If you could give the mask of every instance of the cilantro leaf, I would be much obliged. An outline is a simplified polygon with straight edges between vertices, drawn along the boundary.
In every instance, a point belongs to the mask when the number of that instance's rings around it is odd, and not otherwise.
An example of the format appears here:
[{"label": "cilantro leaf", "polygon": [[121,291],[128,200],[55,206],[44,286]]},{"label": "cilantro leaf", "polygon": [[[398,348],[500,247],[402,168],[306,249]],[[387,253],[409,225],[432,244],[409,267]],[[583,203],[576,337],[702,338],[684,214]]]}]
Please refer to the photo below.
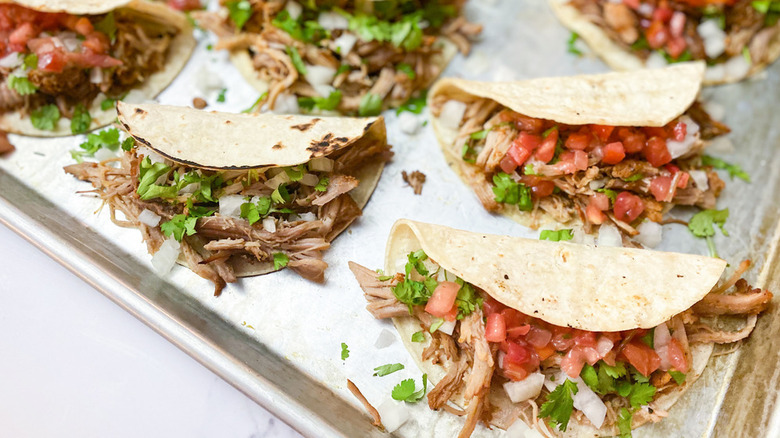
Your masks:
[{"label": "cilantro leaf", "polygon": [[299,166],[295,166],[283,168],[284,171],[293,183],[301,180],[306,170],[304,165],[303,169],[299,164]]},{"label": "cilantro leaf", "polygon": [[617,425],[620,433],[619,438],[631,438],[632,436],[631,430],[632,430],[631,424],[632,420],[633,414],[629,409],[624,407],[620,409]]},{"label": "cilantro leaf", "polygon": [[104,16],[101,20],[94,24],[94,28],[99,31],[107,35],[112,43],[116,40],[116,36],[117,30],[116,23],[113,10]]},{"label": "cilantro leaf", "polygon": [[494,194],[494,198],[496,202],[508,204],[517,204],[519,209],[523,211],[529,211],[533,209],[533,202],[531,196],[531,189],[524,184],[514,181],[510,175],[503,172],[499,172],[493,176],[494,187],[492,189]]},{"label": "cilantro leaf", "polygon": [[573,409],[573,395],[577,394],[578,390],[577,385],[567,378],[566,381],[556,387],[552,392],[547,395],[547,401],[541,407],[539,413],[539,418],[550,417],[550,423],[561,431],[566,431]]},{"label": "cilantro leaf", "polygon": [[253,11],[252,10],[251,3],[247,0],[232,0],[225,3],[225,4],[228,9],[229,16],[238,30],[241,30],[252,15]]},{"label": "cilantro leaf", "polygon": [[75,109],[73,116],[71,119],[71,132],[74,134],[79,134],[88,131],[90,126],[92,122],[92,119],[86,107],[82,104],[78,104]]},{"label": "cilantro leaf", "polygon": [[567,44],[567,52],[573,54],[577,56],[581,56],[584,54],[578,49],[577,49],[575,45],[577,40],[580,38],[579,34],[575,32],[571,32],[570,38],[568,39]]},{"label": "cilantro leaf", "polygon": [[31,122],[36,129],[51,131],[55,129],[61,116],[60,112],[56,105],[52,104],[49,104],[32,111],[31,116]]},{"label": "cilantro leaf", "polygon": [[526,164],[523,169],[523,174],[526,175],[536,175],[538,174],[534,171],[533,164]]},{"label": "cilantro leaf", "polygon": [[382,377],[393,373],[400,370],[404,369],[404,365],[399,363],[393,364],[387,364],[374,368],[374,372],[373,376]]},{"label": "cilantro leaf", "polygon": [[147,200],[155,198],[150,192],[153,185],[160,177],[170,171],[170,167],[162,163],[152,163],[148,156],[141,161],[139,168],[139,184],[136,191],[141,200]]},{"label": "cilantro leaf", "polygon": [[173,236],[177,241],[181,241],[184,235],[190,236],[196,233],[195,227],[197,223],[198,218],[212,215],[216,210],[200,209],[194,209],[194,208],[189,211],[190,215],[180,214],[174,215],[171,220],[160,224],[163,234],[169,237]]},{"label": "cilantro leaf", "polygon": [[342,361],[346,360],[349,356],[350,353],[348,348],[347,344],[342,342],[341,345],[341,359]]},{"label": "cilantro leaf", "polygon": [[591,388],[595,392],[599,392],[599,378],[596,369],[592,366],[586,363],[583,367],[581,371],[580,376],[587,386]]},{"label": "cilantro leaf", "polygon": [[273,254],[273,258],[274,268],[276,270],[278,270],[287,266],[289,262],[289,258],[286,254],[279,252]]},{"label": "cilantro leaf", "polygon": [[226,96],[227,88],[222,88],[224,89],[221,89],[216,99],[216,101],[220,103],[224,103],[226,100]]},{"label": "cilantro leaf", "polygon": [[8,88],[13,90],[17,92],[21,96],[33,94],[37,92],[38,88],[26,77],[17,76],[13,75],[9,75],[6,81]]},{"label": "cilantro leaf", "polygon": [[287,46],[285,49],[287,54],[289,55],[294,66],[298,72],[302,75],[307,75],[307,69],[305,64],[302,59],[300,54],[297,49],[293,46]]},{"label": "cilantro leaf", "polygon": [[102,111],[107,111],[116,106],[116,100],[108,98],[107,98],[102,101],[100,106]]},{"label": "cilantro leaf", "polygon": [[[104,148],[115,151],[120,147],[119,138],[119,131],[115,128],[111,128],[97,133],[92,133],[87,136],[87,140],[78,146],[83,150],[71,151],[72,157],[81,163],[83,156],[94,156],[95,153],[102,148]],[[129,150],[134,145],[134,141],[131,136],[122,143],[122,149]],[[127,149],[124,148],[128,145]]]},{"label": "cilantro leaf", "polygon": [[631,392],[629,397],[629,401],[632,407],[637,408],[641,406],[647,405],[653,398],[657,390],[654,386],[649,383],[637,383],[632,386]]},{"label": "cilantro leaf", "polygon": [[629,182],[634,182],[644,178],[644,175],[641,173],[636,173],[627,178],[622,178],[624,181]]},{"label": "cilantro leaf", "polygon": [[339,90],[334,90],[326,97],[315,96],[315,97],[298,97],[298,103],[301,108],[307,111],[312,111],[315,107],[324,111],[331,111],[336,109],[340,103],[342,98],[342,92]]},{"label": "cilantro leaf", "polygon": [[[455,282],[461,285],[456,297],[456,304],[459,309],[457,319],[462,319],[463,316],[466,316],[474,312],[477,308],[482,306],[483,299],[479,297],[474,288],[471,284],[466,282],[459,278],[457,278]],[[435,290],[435,285],[432,290]]]},{"label": "cilantro leaf", "polygon": [[729,173],[729,175],[732,179],[736,177],[746,182],[751,182],[749,174],[743,171],[740,166],[728,163],[723,160],[707,155],[703,155],[701,158],[703,165],[708,166],[712,166],[713,168],[725,170]]},{"label": "cilantro leaf", "polygon": [[287,185],[283,183],[278,186],[271,195],[271,199],[274,203],[279,204],[284,204],[290,201],[291,198],[287,189]]},{"label": "cilantro leaf", "polygon": [[358,111],[359,116],[363,117],[374,116],[381,114],[383,102],[381,96],[374,94],[370,92],[366,92],[361,99]]},{"label": "cilantro leaf", "polygon": [[613,206],[615,202],[617,197],[617,193],[615,191],[608,189],[603,188],[595,190],[600,193],[604,193],[610,200],[610,202]]},{"label": "cilantro leaf", "polygon": [[560,241],[567,241],[573,239],[573,233],[572,229],[562,229],[557,231],[553,230],[542,230],[540,234],[540,240],[545,240],[557,242]]},{"label": "cilantro leaf", "polygon": [[241,111],[241,113],[249,113],[254,112],[257,107],[267,98],[268,94],[268,92],[266,91],[258,97],[258,99],[249,107]]},{"label": "cilantro leaf", "polygon": [[678,385],[682,385],[686,379],[687,375],[683,373],[678,371],[670,370],[668,372]]},{"label": "cilantro leaf", "polygon": [[396,66],[396,70],[405,74],[413,81],[416,77],[416,73],[412,66],[406,63],[400,63]]},{"label": "cilantro leaf", "polygon": [[316,191],[322,192],[326,191],[329,184],[329,178],[326,176],[322,176],[319,181],[315,187],[314,187]]},{"label": "cilantro leaf", "polygon": [[475,132],[471,134],[470,135],[470,139],[475,140],[481,140],[486,138],[488,133],[489,133],[489,130],[483,129],[483,130]]},{"label": "cilantro leaf", "polygon": [[640,338],[641,341],[651,348],[654,348],[654,331],[652,330]]},{"label": "cilantro leaf", "polygon": [[24,55],[23,61],[23,65],[26,70],[29,70],[36,69],[38,65],[38,58],[37,54],[33,53],[28,54]]},{"label": "cilantro leaf", "polygon": [[121,144],[121,149],[125,151],[129,151],[134,147],[135,143],[135,139],[132,137],[127,137]]},{"label": "cilantro leaf", "polygon": [[425,341],[425,338],[424,331],[419,331],[412,334],[411,341],[414,342],[420,343]]},{"label": "cilantro leaf", "polygon": [[414,379],[406,379],[402,381],[393,388],[391,395],[393,399],[410,403],[414,403],[423,398],[427,389],[427,374],[423,374],[422,378],[423,386],[421,390],[415,392],[416,385]]},{"label": "cilantro leaf", "polygon": [[717,257],[717,251],[712,238],[715,233],[713,224],[717,224],[724,236],[729,236],[728,232],[724,228],[725,222],[729,215],[729,209],[722,210],[704,210],[694,215],[690,220],[688,224],[688,228],[694,236],[705,238],[707,242],[711,257]]},{"label": "cilantro leaf", "polygon": [[245,219],[252,225],[260,220],[261,216],[258,210],[257,204],[250,202],[246,202],[240,205],[240,217]]},{"label": "cilantro leaf", "polygon": [[611,377],[617,379],[623,377],[627,375],[627,371],[624,364],[621,362],[616,362],[616,366],[611,366],[602,361],[600,364],[600,369],[604,369],[606,374]]},{"label": "cilantro leaf", "polygon": [[427,99],[427,90],[423,90],[418,97],[413,97],[409,99],[396,110],[396,116],[406,111],[415,114],[421,114],[426,105]]},{"label": "cilantro leaf", "polygon": [[444,324],[445,320],[442,318],[433,318],[433,322],[429,328],[429,332],[433,334],[434,333]]}]

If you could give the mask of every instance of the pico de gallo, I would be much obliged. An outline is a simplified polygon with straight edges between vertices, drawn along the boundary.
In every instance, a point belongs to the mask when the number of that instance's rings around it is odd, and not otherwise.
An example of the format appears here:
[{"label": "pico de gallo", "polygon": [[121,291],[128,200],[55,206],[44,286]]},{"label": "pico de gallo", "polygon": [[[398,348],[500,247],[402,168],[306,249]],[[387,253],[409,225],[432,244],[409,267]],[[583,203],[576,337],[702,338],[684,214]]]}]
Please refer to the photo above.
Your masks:
[{"label": "pico de gallo", "polygon": [[775,1],[729,0],[680,0],[676,1],[660,0],[624,0],[620,1],[596,0],[572,0],[571,4],[596,25],[601,27],[613,41],[645,60],[654,57],[660,62],[678,62],[692,60],[706,60],[710,66],[720,65],[719,69],[713,69],[708,73],[716,82],[729,73],[735,76],[745,77],[752,64],[771,62],[771,47],[767,44],[780,30],[776,25],[780,16],[780,3]]},{"label": "pico de gallo", "polygon": [[615,224],[625,237],[639,235],[638,227],[645,221],[662,222],[669,205],[693,205],[705,209],[713,209],[724,184],[711,167],[703,165],[700,157],[706,141],[728,132],[728,128],[710,118],[701,105],[696,104],[685,114],[661,127],[586,125],[569,125],[526,116],[498,106],[491,111],[479,111],[496,104],[483,98],[468,103],[451,100],[442,105],[466,105],[467,113],[480,115],[480,119],[463,120],[458,137],[462,142],[461,159],[483,173],[490,189],[475,190],[483,205],[491,212],[514,207],[527,212],[541,210],[563,223],[579,218],[584,224],[584,230],[589,233],[602,224]]},{"label": "pico de gallo", "polygon": [[[444,408],[456,395],[466,402],[466,424],[459,436],[469,436],[479,420],[505,427],[495,421],[502,416],[493,409],[481,409],[487,393],[477,388],[488,388],[490,392],[500,392],[517,406],[533,406],[540,420],[531,425],[548,437],[567,430],[571,422],[590,425],[604,432],[631,436],[632,420],[659,421],[666,415],[654,402],[660,396],[678,390],[692,373],[694,379],[700,371],[692,369],[695,343],[730,343],[748,336],[752,328],[733,333],[704,328],[700,318],[720,314],[749,315],[749,321],[765,309],[772,297],[771,292],[750,287],[741,277],[750,265],[744,261],[731,277],[690,309],[651,329],[636,329],[618,332],[595,332],[553,325],[498,302],[478,286],[466,282],[445,270],[428,257],[422,249],[408,254],[403,273],[387,275],[350,262],[350,268],[365,293],[369,310],[376,319],[413,316],[419,322],[421,331],[412,335],[411,342],[430,342],[422,354],[422,360],[444,365],[448,372],[427,396],[431,409]],[[733,286],[735,293],[722,294]]]},{"label": "pico de gallo", "polygon": [[113,102],[153,73],[162,69],[171,40],[177,30],[164,23],[150,21],[151,18],[122,9],[99,15],[74,15],[66,13],[42,12],[10,3],[0,5],[0,72],[2,76],[0,113],[17,112],[30,116],[34,127],[43,130],[53,130],[61,117],[71,118],[72,133],[86,132],[92,123],[88,110],[97,96],[102,96],[101,106],[113,107]]}]

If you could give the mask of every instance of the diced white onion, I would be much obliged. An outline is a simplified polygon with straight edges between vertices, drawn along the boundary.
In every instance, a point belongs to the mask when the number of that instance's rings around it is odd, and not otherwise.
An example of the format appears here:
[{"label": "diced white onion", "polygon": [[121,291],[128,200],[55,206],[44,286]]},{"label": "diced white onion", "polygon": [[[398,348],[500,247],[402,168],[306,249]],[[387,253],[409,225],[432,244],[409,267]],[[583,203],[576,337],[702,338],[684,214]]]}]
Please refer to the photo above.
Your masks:
[{"label": "diced white onion", "polygon": [[312,86],[318,95],[322,97],[326,97],[330,96],[331,93],[335,91],[335,87],[334,87],[330,85],[314,85]]},{"label": "diced white onion", "polygon": [[267,217],[263,219],[262,224],[264,230],[270,233],[275,233],[277,229],[275,219],[271,217]]},{"label": "diced white onion", "polygon": [[272,112],[279,114],[295,114],[300,112],[299,109],[297,98],[295,95],[288,93],[278,95],[274,108]]},{"label": "diced white onion", "polygon": [[686,136],[682,141],[678,141],[671,139],[667,141],[667,148],[670,154],[673,159],[680,157],[688,153],[700,137],[699,130],[699,126],[691,118],[685,115],[680,118],[681,122],[686,124]]},{"label": "diced white onion", "polygon": [[620,232],[616,226],[609,223],[605,223],[601,225],[600,224],[598,236],[596,241],[596,245],[600,247],[622,247],[622,240]]},{"label": "diced white onion", "polygon": [[142,155],[149,158],[152,163],[165,163],[165,159],[161,156],[149,148],[145,146],[138,146],[136,152],[139,156]]},{"label": "diced white onion", "polygon": [[399,129],[406,134],[413,135],[420,131],[421,126],[421,122],[419,117],[412,113],[408,112],[402,112],[398,117]]},{"label": "diced white onion", "polygon": [[307,65],[306,68],[307,72],[306,76],[306,80],[313,86],[318,85],[329,85],[331,84],[336,73],[336,69],[324,66],[316,65]]},{"label": "diced white onion", "polygon": [[379,413],[383,424],[383,425],[388,433],[392,433],[408,421],[410,414],[403,402],[396,401],[391,398],[388,398],[376,408]]},{"label": "diced white onion", "polygon": [[671,335],[665,323],[658,325],[654,330],[654,336],[653,340],[654,348],[661,361],[660,366],[660,370],[668,370],[671,366],[668,349],[668,346],[671,339]]},{"label": "diced white onion", "polygon": [[684,12],[680,11],[675,11],[672,16],[670,20],[669,25],[670,32],[673,36],[678,37],[682,36],[686,20],[686,16]]},{"label": "diced white onion", "polygon": [[90,71],[90,82],[94,84],[99,84],[103,82],[103,72],[101,68],[99,67],[93,67]]},{"label": "diced white onion", "polygon": [[309,170],[317,172],[329,172],[333,170],[333,160],[326,157],[317,157],[310,160],[308,164]]},{"label": "diced white onion", "polygon": [[526,434],[530,429],[525,423],[522,419],[518,418],[507,428],[504,436],[507,438],[525,438]]},{"label": "diced white onion", "polygon": [[645,63],[646,68],[651,69],[660,68],[665,68],[668,64],[666,60],[663,55],[655,51],[650,54]]},{"label": "diced white onion", "polygon": [[193,184],[189,184],[182,188],[179,192],[181,194],[188,194],[195,193],[199,188],[200,190],[201,184],[199,183],[191,183]]},{"label": "diced white onion", "polygon": [[652,5],[648,3],[641,3],[638,8],[637,11],[640,15],[647,17],[652,16],[654,9]]},{"label": "diced white onion", "polygon": [[589,188],[592,190],[597,190],[604,187],[607,181],[606,177],[601,179],[598,179],[590,181],[589,184]]},{"label": "diced white onion", "polygon": [[611,351],[615,343],[603,335],[597,341],[596,349],[602,358]]},{"label": "diced white onion", "polygon": [[712,81],[721,81],[726,77],[726,72],[725,65],[721,64],[716,64],[708,67],[705,71],[705,80]]},{"label": "diced white onion", "polygon": [[545,376],[538,372],[530,374],[523,380],[519,381],[510,381],[503,384],[504,389],[507,394],[513,403],[518,403],[527,400],[536,398],[540,393],[544,383]]},{"label": "diced white onion", "polygon": [[725,50],[725,42],[727,35],[720,27],[717,19],[711,19],[707,20],[703,20],[697,28],[697,31],[704,41],[705,54],[710,58],[714,59],[721,55]]},{"label": "diced white onion", "polygon": [[319,179],[315,174],[307,173],[308,174],[304,174],[299,182],[303,185],[308,186],[315,186],[319,183]]},{"label": "diced white onion", "polygon": [[113,151],[107,148],[102,148],[95,152],[94,157],[97,161],[102,161],[117,157],[116,151]]},{"label": "diced white onion", "polygon": [[281,172],[277,174],[277,175],[265,182],[266,186],[272,189],[277,189],[282,183],[286,183],[290,181],[290,179],[286,172]]},{"label": "diced white onion", "polygon": [[155,227],[161,222],[161,217],[155,213],[147,209],[145,209],[139,214],[138,219],[139,221],[144,224],[151,227]]},{"label": "diced white onion", "polygon": [[710,100],[703,103],[705,110],[713,120],[720,121],[725,117],[726,111],[726,107],[714,101]]},{"label": "diced white onion", "polygon": [[222,216],[236,217],[236,218],[240,217],[240,207],[243,203],[247,202],[244,196],[236,195],[224,195],[219,198],[219,214]]},{"label": "diced white onion", "polygon": [[66,49],[70,52],[76,52],[80,51],[82,44],[78,37],[75,33],[71,32],[66,32],[62,34],[61,33],[60,38]]},{"label": "diced white onion", "polygon": [[153,256],[151,262],[154,269],[159,275],[165,275],[171,270],[179,256],[180,250],[180,244],[172,238],[168,238],[163,243],[158,250]]},{"label": "diced white onion", "polygon": [[502,351],[499,351],[497,356],[497,360],[498,368],[503,369],[504,361],[506,355],[507,354]]},{"label": "diced white onion", "polygon": [[298,3],[291,0],[285,5],[285,9],[293,20],[298,20],[304,8]]},{"label": "diced white onion", "polygon": [[335,12],[321,12],[318,18],[318,22],[320,26],[327,30],[335,30],[346,29],[350,26],[347,18],[340,14]]},{"label": "diced white onion", "polygon": [[378,349],[382,349],[386,348],[395,343],[396,339],[395,335],[390,330],[383,328],[377,338],[375,342],[374,347]]},{"label": "diced white onion", "polygon": [[317,217],[315,213],[311,212],[303,212],[305,213],[300,213],[298,216],[299,220],[309,222],[317,220]]},{"label": "diced white onion", "polygon": [[358,39],[355,35],[346,32],[334,40],[334,44],[337,49],[337,53],[338,53],[343,57],[347,55],[351,52],[355,45]]},{"label": "diced white onion", "polygon": [[709,187],[708,184],[708,177],[706,171],[700,170],[689,170],[688,173],[698,189],[703,191],[707,191]]},{"label": "diced white onion", "polygon": [[440,122],[443,127],[450,129],[457,130],[459,127],[467,108],[466,104],[457,100],[449,100],[443,105],[440,116]]},{"label": "diced white onion", "polygon": [[738,55],[733,57],[726,62],[724,66],[726,70],[726,79],[738,79],[742,78],[746,76],[751,67],[749,62],[741,55]]},{"label": "diced white onion", "polygon": [[66,48],[66,47],[62,39],[58,37],[53,37],[52,36],[51,41],[56,48]]},{"label": "diced white onion", "polygon": [[638,235],[634,237],[634,240],[648,248],[653,248],[657,246],[661,243],[663,236],[663,230],[661,225],[655,222],[649,220],[645,220],[637,227]]},{"label": "diced white onion", "polygon": [[572,396],[574,407],[583,413],[597,429],[603,425],[607,411],[607,407],[597,394],[588,387],[581,378],[571,379],[577,384],[578,392]]},{"label": "diced white onion", "polygon": [[444,322],[437,330],[448,335],[452,335],[453,332],[455,327],[456,321],[447,321],[445,320]]},{"label": "diced white onion", "polygon": [[13,69],[23,64],[23,59],[18,52],[12,52],[0,59],[0,68],[4,68]]}]

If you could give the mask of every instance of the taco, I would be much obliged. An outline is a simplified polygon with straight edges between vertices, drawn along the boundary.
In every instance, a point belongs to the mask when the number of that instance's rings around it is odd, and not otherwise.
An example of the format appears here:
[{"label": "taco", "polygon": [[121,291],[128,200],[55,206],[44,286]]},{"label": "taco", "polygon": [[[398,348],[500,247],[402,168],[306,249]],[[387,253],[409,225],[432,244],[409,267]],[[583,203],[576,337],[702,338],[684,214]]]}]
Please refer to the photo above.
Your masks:
[{"label": "taco", "polygon": [[0,70],[2,77],[0,111],[0,129],[19,134],[38,136],[61,136],[81,133],[109,124],[115,117],[114,102],[123,97],[128,100],[140,102],[154,98],[173,80],[186,63],[195,45],[192,29],[185,16],[161,4],[138,0],[85,1],[69,0],[47,1],[35,0],[0,1],[0,45],[1,51]]},{"label": "taco", "polygon": [[297,2],[292,0],[222,0],[223,9],[217,14],[196,14],[199,24],[215,32],[220,39],[217,48],[230,50],[232,60],[249,82],[263,94],[257,105],[282,112],[329,111],[366,116],[377,115],[384,109],[401,105],[427,88],[444,69],[457,50],[465,54],[469,52],[472,40],[481,32],[482,27],[468,22],[462,15],[463,0],[392,0],[380,2],[361,0],[322,0]]},{"label": "taco", "polygon": [[772,1],[728,0],[709,1],[701,0],[617,0],[549,0],[553,10],[561,22],[578,35],[611,67],[618,70],[631,70],[683,61],[702,60],[708,65],[704,80],[705,85],[736,82],[760,72],[780,56],[780,4]]},{"label": "taco", "polygon": [[711,210],[725,184],[711,167],[702,165],[701,153],[710,140],[729,131],[726,126],[712,119],[696,100],[704,68],[703,63],[686,63],[664,69],[540,79],[503,83],[488,83],[446,78],[434,85],[429,96],[434,127],[448,163],[475,192],[485,208],[535,228],[544,223],[580,224],[587,234],[597,227],[611,230],[620,245],[621,235],[627,238],[649,229],[658,234],[666,212],[675,205],[689,205]]},{"label": "taco", "polygon": [[383,118],[346,119],[297,116],[229,114],[158,105],[132,105],[121,102],[117,106],[119,123],[132,138],[121,145],[126,151],[118,158],[67,166],[64,170],[82,180],[89,181],[110,209],[112,221],[120,226],[140,228],[155,265],[167,272],[180,252],[182,262],[199,275],[214,282],[216,296],[227,283],[235,282],[237,277],[259,275],[289,267],[308,280],[322,282],[327,264],[320,253],[330,247],[330,242],[360,215],[380,177],[385,163],[391,155]]},{"label": "taco", "polygon": [[[478,422],[521,431],[530,427],[547,436],[591,436],[624,434],[646,422],[660,421],[683,392],[688,389],[703,370],[715,343],[730,343],[747,337],[773,296],[769,291],[751,288],[741,276],[750,263],[745,261],[728,280],[717,286],[727,262],[709,257],[626,248],[607,248],[475,233],[401,219],[393,226],[387,243],[384,274],[350,262],[350,266],[368,301],[367,309],[378,319],[392,318],[407,349],[436,387],[427,394],[428,406],[466,417],[460,437],[470,436]],[[748,315],[747,326],[735,333],[712,325],[712,315]],[[733,286],[735,293],[723,294]]]}]

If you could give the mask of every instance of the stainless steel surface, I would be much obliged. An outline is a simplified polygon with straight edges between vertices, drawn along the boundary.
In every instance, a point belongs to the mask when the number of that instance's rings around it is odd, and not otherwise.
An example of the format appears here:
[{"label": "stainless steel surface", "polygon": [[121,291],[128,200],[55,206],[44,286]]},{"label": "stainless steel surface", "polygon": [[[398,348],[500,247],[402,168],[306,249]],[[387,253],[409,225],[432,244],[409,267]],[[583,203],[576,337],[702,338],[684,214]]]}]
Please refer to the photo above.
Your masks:
[{"label": "stainless steel surface", "polygon": [[[287,271],[242,280],[214,299],[210,283],[180,266],[163,279],[153,272],[139,232],[114,226],[96,198],[75,192],[91,188],[60,170],[72,162],[67,151],[78,147],[79,138],[49,140],[13,137],[18,152],[0,161],[0,220],[216,373],[307,436],[380,436],[346,388],[346,378],[352,378],[375,405],[388,398],[394,383],[411,376],[419,382],[420,374],[399,341],[380,351],[373,347],[378,334],[391,325],[372,319],[364,309],[363,296],[345,265],[349,259],[374,268],[382,265],[386,235],[395,219],[405,217],[477,231],[535,237],[537,233],[485,212],[473,194],[447,166],[429,126],[413,137],[399,132],[394,112],[387,112],[389,139],[396,153],[365,210],[363,217],[338,239],[324,257],[329,264],[326,285],[314,285]],[[730,207],[732,215],[727,224],[730,238],[715,237],[721,255],[734,264],[746,256],[757,262],[750,279],[777,284],[777,274],[765,263],[776,250],[777,214],[780,209],[780,127],[777,122],[775,97],[780,93],[780,65],[773,66],[763,79],[704,91],[704,97],[726,107],[734,151],[719,145],[709,153],[741,165],[753,178],[752,184],[730,179],[718,207]],[[606,67],[594,57],[576,58],[564,52],[569,33],[561,28],[543,1],[471,0],[466,13],[474,21],[486,24],[484,35],[469,59],[457,58],[444,75],[499,80],[605,71]],[[635,436],[727,436],[733,419],[720,408],[735,394],[750,395],[752,406],[768,413],[752,420],[762,430],[774,414],[777,383],[771,375],[775,364],[754,358],[778,354],[779,345],[756,345],[756,337],[775,338],[780,330],[770,326],[770,318],[763,317],[753,340],[739,353],[713,359],[707,372],[661,424],[642,428]],[[164,104],[190,105],[194,96],[209,97],[211,108],[236,112],[249,106],[257,96],[227,62],[224,54],[207,52],[204,39],[183,74],[159,99]],[[451,436],[460,426],[459,418],[431,411],[422,403],[410,407],[413,419],[397,433],[403,436]],[[663,249],[706,254],[706,245],[678,225],[666,225]],[[208,96],[196,86],[203,71],[221,77],[228,90],[226,104],[214,104],[215,91]],[[400,171],[422,170],[429,178],[419,198],[401,180]],[[408,369],[384,378],[371,377],[373,367],[390,362],[403,362]],[[743,378],[753,368],[762,370],[769,388],[753,391],[756,380]],[[349,344],[351,355],[345,362],[339,358],[341,341]],[[682,209],[674,213],[683,219],[692,213]],[[736,369],[736,387],[728,387]],[[497,434],[480,430],[479,435]]]}]

